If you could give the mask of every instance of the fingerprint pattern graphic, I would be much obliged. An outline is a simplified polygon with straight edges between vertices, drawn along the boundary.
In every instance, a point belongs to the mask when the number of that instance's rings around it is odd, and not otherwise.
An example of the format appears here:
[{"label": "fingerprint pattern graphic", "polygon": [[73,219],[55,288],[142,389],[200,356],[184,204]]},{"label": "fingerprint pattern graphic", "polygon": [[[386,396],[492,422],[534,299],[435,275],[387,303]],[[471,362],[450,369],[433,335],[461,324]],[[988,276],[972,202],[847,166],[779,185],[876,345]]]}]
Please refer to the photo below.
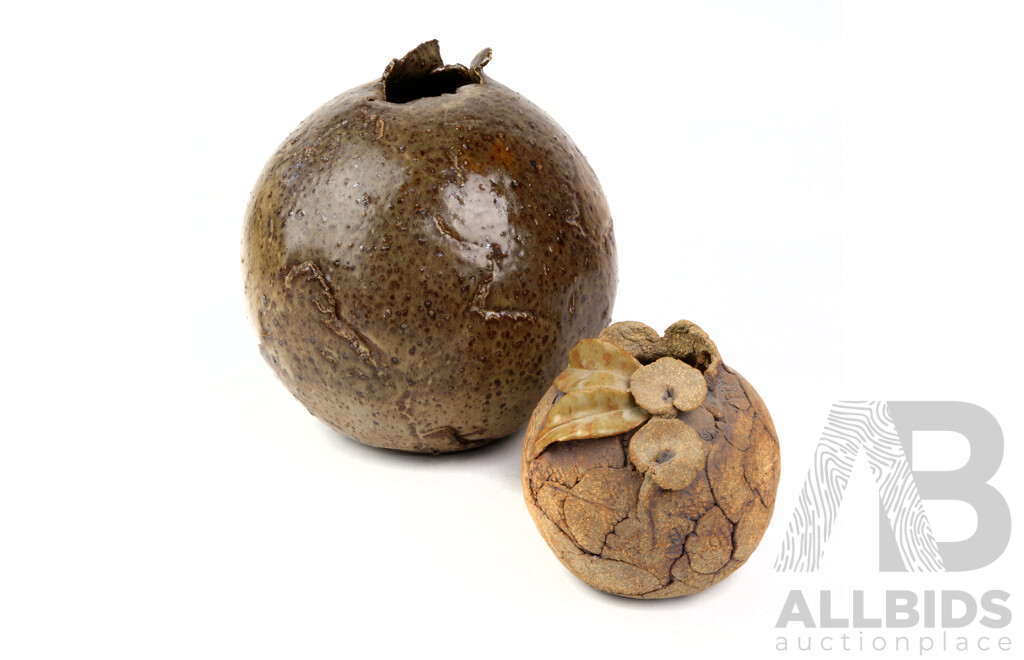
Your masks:
[{"label": "fingerprint pattern graphic", "polygon": [[944,571],[943,562],[901,442],[885,401],[866,402],[835,402],[830,411],[827,423],[775,564],[776,571],[814,571],[819,568],[824,552],[824,546],[831,534],[857,456],[864,448],[872,476],[879,490],[880,501],[894,533],[895,540],[906,570],[914,572]]}]

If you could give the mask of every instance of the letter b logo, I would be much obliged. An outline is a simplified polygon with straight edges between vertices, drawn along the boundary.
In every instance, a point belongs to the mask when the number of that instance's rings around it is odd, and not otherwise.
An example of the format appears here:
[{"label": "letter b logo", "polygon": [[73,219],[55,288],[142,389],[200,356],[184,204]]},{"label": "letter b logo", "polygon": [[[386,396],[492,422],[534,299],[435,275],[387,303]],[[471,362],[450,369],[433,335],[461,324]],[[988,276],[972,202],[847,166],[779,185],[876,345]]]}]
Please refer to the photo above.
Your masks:
[{"label": "letter b logo", "polygon": [[[834,404],[775,565],[778,571],[812,571],[818,568],[857,455],[863,448],[879,491],[880,519],[880,569],[884,571],[967,571],[987,566],[1001,555],[1009,542],[1011,519],[1006,500],[988,483],[1003,459],[1003,435],[994,416],[976,405],[960,402],[874,402],[838,402]],[[910,471],[913,431],[954,431],[968,439],[971,456],[965,466],[951,472]],[[956,542],[936,542],[922,500],[958,500],[970,504],[977,512],[978,526],[972,538]]]}]

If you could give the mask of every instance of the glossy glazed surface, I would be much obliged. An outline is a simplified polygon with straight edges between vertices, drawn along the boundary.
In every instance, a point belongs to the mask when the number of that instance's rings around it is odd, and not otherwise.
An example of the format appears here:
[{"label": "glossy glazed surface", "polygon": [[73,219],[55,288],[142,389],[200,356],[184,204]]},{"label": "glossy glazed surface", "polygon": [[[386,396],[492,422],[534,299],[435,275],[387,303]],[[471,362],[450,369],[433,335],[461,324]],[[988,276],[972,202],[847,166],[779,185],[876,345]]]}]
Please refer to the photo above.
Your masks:
[{"label": "glossy glazed surface", "polygon": [[[516,93],[481,74],[490,54],[485,50],[462,75],[479,78],[448,93],[397,103],[385,101],[384,79],[358,87],[335,98],[308,117],[270,159],[254,188],[246,215],[243,242],[244,289],[262,354],[288,389],[315,415],[336,429],[366,444],[418,452],[457,451],[508,435],[522,426],[578,339],[595,335],[609,322],[616,284],[616,255],[610,214],[596,176],[569,137],[544,113]],[[407,75],[436,66],[429,42],[387,69]]]}]

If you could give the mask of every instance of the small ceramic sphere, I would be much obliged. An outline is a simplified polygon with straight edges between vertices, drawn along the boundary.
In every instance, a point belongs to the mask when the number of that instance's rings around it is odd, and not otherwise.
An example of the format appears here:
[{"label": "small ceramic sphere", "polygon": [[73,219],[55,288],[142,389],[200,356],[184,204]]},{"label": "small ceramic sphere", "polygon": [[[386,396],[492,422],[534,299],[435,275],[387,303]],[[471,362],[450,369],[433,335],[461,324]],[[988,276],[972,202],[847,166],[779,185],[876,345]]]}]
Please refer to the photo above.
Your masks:
[{"label": "small ceramic sphere", "polygon": [[519,430],[577,340],[598,333],[609,321],[617,280],[612,218],[597,178],[570,137],[538,107],[482,73],[491,50],[480,53],[470,67],[443,64],[435,40],[390,63],[382,78],[339,95],[308,117],[272,156],[255,185],[245,219],[242,262],[248,311],[260,339],[260,351],[281,381],[310,412],[338,431],[366,444],[405,451],[439,453],[471,448]]},{"label": "small ceramic sphere", "polygon": [[[664,359],[679,360],[681,373],[692,367],[703,374],[707,392],[696,406],[693,394],[687,394],[686,412],[657,400],[658,414],[628,432],[613,436],[551,443],[536,456],[533,448],[561,391],[552,386],[533,412],[525,437],[522,459],[522,485],[527,506],[541,534],[562,563],[579,578],[596,589],[631,598],[654,599],[694,594],[725,579],[747,560],[762,538],[772,515],[780,473],[779,443],[772,419],[761,397],[741,375],[721,362],[717,347],[699,327],[683,320],[670,327],[663,338],[644,324],[630,322],[611,325],[598,337],[626,349],[643,364],[633,377],[657,361],[664,374]],[[670,380],[666,400],[673,394]]]}]

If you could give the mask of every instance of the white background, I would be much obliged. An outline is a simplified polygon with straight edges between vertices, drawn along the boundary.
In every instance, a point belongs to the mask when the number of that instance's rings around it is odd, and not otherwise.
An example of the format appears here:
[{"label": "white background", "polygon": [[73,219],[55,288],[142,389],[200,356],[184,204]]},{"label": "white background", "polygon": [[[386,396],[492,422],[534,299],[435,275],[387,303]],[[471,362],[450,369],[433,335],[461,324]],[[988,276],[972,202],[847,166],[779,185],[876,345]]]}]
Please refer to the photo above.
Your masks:
[{"label": "white background", "polygon": [[[1024,9],[1019,2],[788,2],[542,3],[264,3],[52,3],[6,7],[0,24],[3,148],[3,395],[0,455],[0,658],[319,658],[366,655],[603,657],[613,651],[646,657],[775,656],[775,622],[789,589],[865,589],[876,615],[884,588],[1007,590],[1020,618],[1019,539],[987,569],[961,574],[880,574],[877,569],[876,499],[865,465],[857,474],[818,574],[777,574],[771,568],[831,402],[837,399],[952,399],[978,403],[998,418],[1007,439],[1002,469],[991,482],[1023,516],[1021,479],[1020,221],[1024,220],[1024,98],[1022,84]],[[647,604],[606,596],[573,579],[548,550],[524,508],[519,481],[519,435],[470,454],[431,458],[368,449],[337,435],[306,413],[264,366],[243,308],[239,256],[242,217],[248,194],[265,160],[303,117],[336,94],[379,76],[386,62],[429,38],[439,38],[445,60],[466,62],[485,45],[495,48],[487,73],[543,107],[572,135],[602,180],[616,222],[620,279],[614,318],[642,320],[658,329],[686,317],[708,329],[728,362],[754,383],[772,410],[782,443],[783,477],[774,521],[753,559],[729,580],[696,597]],[[974,524],[929,504],[942,541],[968,537]],[[935,446],[965,461],[962,439],[939,438]],[[999,632],[1022,644],[1016,623]]]}]

